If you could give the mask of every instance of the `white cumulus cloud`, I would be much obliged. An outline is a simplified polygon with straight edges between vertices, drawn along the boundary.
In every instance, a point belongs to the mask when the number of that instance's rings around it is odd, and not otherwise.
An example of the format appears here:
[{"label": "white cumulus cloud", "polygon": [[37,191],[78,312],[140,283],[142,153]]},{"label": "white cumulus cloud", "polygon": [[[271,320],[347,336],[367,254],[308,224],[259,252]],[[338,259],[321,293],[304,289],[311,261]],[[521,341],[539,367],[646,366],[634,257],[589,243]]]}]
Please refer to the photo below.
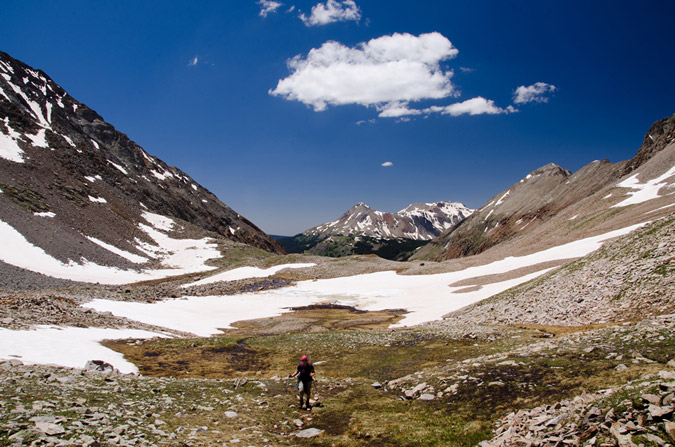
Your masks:
[{"label": "white cumulus cloud", "polygon": [[493,100],[489,100],[479,96],[462,102],[460,102],[445,106],[433,106],[424,110],[427,113],[440,113],[446,115],[457,116],[464,115],[503,114],[516,112],[516,109],[511,106],[504,108],[497,107]]},{"label": "white cumulus cloud", "polygon": [[361,17],[361,12],[354,0],[328,0],[324,3],[319,3],[312,7],[310,16],[308,17],[303,13],[298,17],[308,26],[315,26],[324,25],[340,21],[359,21]]},{"label": "white cumulus cloud", "polygon": [[260,0],[256,3],[260,6],[259,16],[265,17],[269,14],[274,12],[283,5],[281,2],[270,0]]},{"label": "white cumulus cloud", "polygon": [[380,165],[383,167],[390,167],[394,165],[393,162],[387,161],[383,163]]},{"label": "white cumulus cloud", "polygon": [[326,42],[319,48],[312,49],[305,57],[299,55],[289,60],[288,65],[291,75],[279,81],[275,89],[268,91],[272,95],[280,96],[288,100],[296,100],[313,107],[315,111],[323,111],[330,105],[356,104],[376,107],[388,116],[401,116],[400,112],[410,101],[445,98],[456,93],[451,81],[453,72],[441,70],[440,63],[457,55],[458,51],[447,38],[437,32],[417,36],[399,33],[374,39],[351,48],[334,41]]},{"label": "white cumulus cloud", "polygon": [[557,90],[557,87],[543,82],[538,82],[529,86],[519,86],[514,93],[514,104],[523,104],[531,102],[548,102],[548,98],[547,94],[551,93]]}]

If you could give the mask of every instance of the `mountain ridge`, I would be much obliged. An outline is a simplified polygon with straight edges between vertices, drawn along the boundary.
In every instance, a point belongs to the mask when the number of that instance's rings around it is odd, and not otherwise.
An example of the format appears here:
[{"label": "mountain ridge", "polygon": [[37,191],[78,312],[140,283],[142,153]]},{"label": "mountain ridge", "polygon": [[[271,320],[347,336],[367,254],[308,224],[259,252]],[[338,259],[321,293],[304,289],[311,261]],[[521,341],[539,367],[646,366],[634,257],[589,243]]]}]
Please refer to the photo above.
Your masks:
[{"label": "mountain ridge", "polygon": [[180,220],[188,233],[214,236],[254,246],[280,255],[286,251],[251,222],[220,201],[216,196],[182,171],[149,154],[90,108],[73,98],[45,73],[0,52],[0,191],[0,220],[18,231],[31,243],[63,262],[79,262],[83,259],[121,268],[139,268],[121,256],[111,256],[110,250],[92,241],[91,237],[129,253],[142,256],[137,240],[143,240],[147,236],[138,230],[138,225],[147,221],[142,214],[148,212]]},{"label": "mountain ridge", "polygon": [[[538,239],[549,237],[544,233],[557,233],[553,223],[566,227],[571,225],[555,217],[570,214],[568,219],[579,218],[578,222],[593,221],[597,229],[605,225],[605,220],[618,222],[619,215],[632,216],[636,211],[627,210],[612,210],[618,206],[615,202],[620,195],[616,188],[622,188],[620,179],[635,175],[641,176],[640,181],[633,181],[638,189],[660,175],[665,175],[668,168],[672,167],[675,150],[675,115],[656,122],[646,136],[645,141],[632,159],[613,163],[607,160],[591,162],[574,173],[551,163],[534,170],[525,177],[489,200],[471,216],[455,227],[448,230],[414,254],[413,259],[439,261],[475,255],[518,239],[524,241],[528,234],[535,234]],[[640,219],[635,215],[629,218],[634,223]],[[555,239],[550,239],[548,245],[554,243]],[[577,230],[570,229],[569,234]]]},{"label": "mountain ridge", "polygon": [[362,202],[357,203],[335,220],[309,229],[298,235],[279,241],[291,252],[305,252],[317,255],[342,256],[352,254],[377,254],[388,259],[398,259],[437,236],[443,231],[456,225],[474,211],[458,202],[440,201],[427,203],[412,203],[394,214],[377,210]]}]

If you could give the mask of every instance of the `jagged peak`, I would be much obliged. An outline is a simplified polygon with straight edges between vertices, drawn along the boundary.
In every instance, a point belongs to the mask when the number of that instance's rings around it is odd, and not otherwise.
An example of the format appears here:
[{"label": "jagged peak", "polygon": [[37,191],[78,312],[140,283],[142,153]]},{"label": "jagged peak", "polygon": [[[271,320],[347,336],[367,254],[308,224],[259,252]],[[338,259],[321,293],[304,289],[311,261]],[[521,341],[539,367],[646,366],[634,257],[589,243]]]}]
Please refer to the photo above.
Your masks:
[{"label": "jagged peak", "polygon": [[527,180],[533,177],[544,175],[549,176],[558,176],[567,177],[573,174],[572,172],[552,162],[541,167],[536,169],[528,174],[523,180]]},{"label": "jagged peak", "polygon": [[371,210],[372,210],[372,207],[371,207],[367,204],[363,202],[358,202],[358,203],[351,207],[348,211],[349,212],[356,210],[366,209]]}]

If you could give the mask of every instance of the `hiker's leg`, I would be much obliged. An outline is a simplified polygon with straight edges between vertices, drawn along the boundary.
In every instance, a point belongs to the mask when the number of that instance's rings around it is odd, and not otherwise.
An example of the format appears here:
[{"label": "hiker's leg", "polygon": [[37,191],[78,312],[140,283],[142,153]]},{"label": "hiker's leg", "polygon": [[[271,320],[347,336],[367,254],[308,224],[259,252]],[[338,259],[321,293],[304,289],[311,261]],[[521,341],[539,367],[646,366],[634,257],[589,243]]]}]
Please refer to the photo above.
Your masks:
[{"label": "hiker's leg", "polygon": [[[305,393],[303,381],[299,381],[298,384],[299,400],[300,398],[299,408],[303,408],[303,397]],[[307,399],[307,404],[309,404],[309,402]]]},{"label": "hiker's leg", "polygon": [[309,381],[305,384],[305,392],[306,396],[307,408],[309,409],[311,408],[310,399],[311,397],[312,383],[313,382]]}]

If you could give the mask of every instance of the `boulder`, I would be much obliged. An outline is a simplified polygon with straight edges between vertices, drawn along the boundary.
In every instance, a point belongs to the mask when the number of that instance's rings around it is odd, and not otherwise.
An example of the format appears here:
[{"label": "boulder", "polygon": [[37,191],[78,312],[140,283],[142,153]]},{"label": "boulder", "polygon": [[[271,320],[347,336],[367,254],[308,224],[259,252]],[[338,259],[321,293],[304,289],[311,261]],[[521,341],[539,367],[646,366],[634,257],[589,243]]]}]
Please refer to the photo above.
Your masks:
[{"label": "boulder", "polygon": [[295,437],[304,438],[310,438],[318,436],[324,433],[324,430],[322,430],[315,428],[308,428],[297,433]]},{"label": "boulder", "polygon": [[102,360],[88,360],[83,368],[87,371],[90,371],[107,373],[111,373],[115,372],[114,366]]}]

